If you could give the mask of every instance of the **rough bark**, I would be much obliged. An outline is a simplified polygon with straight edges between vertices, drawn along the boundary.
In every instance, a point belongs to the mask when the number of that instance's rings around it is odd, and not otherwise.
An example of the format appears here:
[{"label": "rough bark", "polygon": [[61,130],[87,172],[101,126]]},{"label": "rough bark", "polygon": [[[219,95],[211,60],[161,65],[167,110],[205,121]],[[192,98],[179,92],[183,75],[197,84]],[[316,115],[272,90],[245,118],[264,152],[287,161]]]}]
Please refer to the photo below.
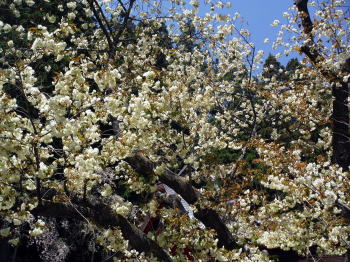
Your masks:
[{"label": "rough bark", "polygon": [[313,27],[312,22],[307,5],[308,4],[308,0],[296,0],[295,3],[298,9],[299,13],[301,13],[302,17],[302,25],[304,29],[304,33],[309,34],[311,33]]},{"label": "rough bark", "polygon": [[117,214],[108,206],[100,203],[96,204],[93,204],[80,201],[57,203],[47,201],[43,201],[42,205],[33,210],[32,213],[35,215],[47,217],[53,217],[68,218],[91,222],[102,228],[111,228],[118,227],[121,231],[124,238],[129,241],[130,246],[140,252],[151,253],[161,261],[171,262],[172,260],[168,254],[154,241],[146,237],[145,234],[134,225],[129,222],[126,218],[121,215]]},{"label": "rough bark", "polygon": [[193,204],[197,202],[199,198],[199,194],[197,190],[196,190],[186,181],[182,178],[174,175],[169,172],[164,172],[159,178],[160,181],[173,189],[186,200],[189,204]]},{"label": "rough bark", "polygon": [[[208,208],[201,208],[197,205],[198,212],[195,213],[195,217],[203,223],[207,227],[215,230],[217,234],[218,242],[219,246],[224,246],[226,249],[231,250],[239,247],[231,233],[225,224],[215,210]],[[160,176],[159,175],[159,180],[163,183],[172,188],[184,199],[190,204],[196,204],[199,199],[200,195],[198,191],[191,186],[192,185],[180,176],[173,175],[169,172],[166,172]],[[139,173],[143,174],[147,174],[150,176],[155,176],[153,169],[155,165],[141,153],[137,153],[133,156],[125,159],[134,170]]]},{"label": "rough bark", "polygon": [[236,242],[231,233],[226,226],[216,211],[213,210],[208,208],[203,208],[205,209],[198,209],[198,212],[195,213],[194,216],[203,223],[206,227],[214,229],[217,232],[219,241],[218,244],[220,246],[224,246],[226,249],[231,250],[235,248],[239,248],[239,246]]}]

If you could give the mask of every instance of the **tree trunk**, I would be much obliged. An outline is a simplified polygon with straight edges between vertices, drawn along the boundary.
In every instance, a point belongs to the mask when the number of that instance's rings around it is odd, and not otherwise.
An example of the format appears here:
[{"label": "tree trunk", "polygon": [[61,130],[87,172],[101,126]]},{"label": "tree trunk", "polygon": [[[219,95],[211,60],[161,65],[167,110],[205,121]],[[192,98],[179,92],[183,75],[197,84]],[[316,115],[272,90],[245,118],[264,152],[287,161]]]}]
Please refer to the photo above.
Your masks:
[{"label": "tree trunk", "polygon": [[349,84],[342,82],[338,88],[335,82],[332,85],[333,96],[334,98],[333,104],[332,125],[332,147],[333,151],[332,158],[332,162],[338,165],[348,172],[350,163],[350,147],[349,124],[349,109],[348,105],[349,93]]},{"label": "tree trunk", "polygon": [[339,74],[329,69],[325,69],[320,65],[325,59],[321,53],[313,46],[314,42],[314,37],[312,33],[313,25],[308,9],[308,0],[295,0],[295,5],[296,5],[301,18],[301,23],[305,34],[309,41],[305,45],[300,48],[300,51],[306,55],[306,56],[314,66],[319,66],[320,72],[324,78],[328,80],[331,85],[334,99],[333,103],[332,124],[332,163],[337,164],[346,171],[349,171],[350,159],[350,146],[349,123],[349,109],[348,105],[349,95],[349,83],[344,81],[343,76],[350,74],[350,58],[346,59],[343,66]]}]

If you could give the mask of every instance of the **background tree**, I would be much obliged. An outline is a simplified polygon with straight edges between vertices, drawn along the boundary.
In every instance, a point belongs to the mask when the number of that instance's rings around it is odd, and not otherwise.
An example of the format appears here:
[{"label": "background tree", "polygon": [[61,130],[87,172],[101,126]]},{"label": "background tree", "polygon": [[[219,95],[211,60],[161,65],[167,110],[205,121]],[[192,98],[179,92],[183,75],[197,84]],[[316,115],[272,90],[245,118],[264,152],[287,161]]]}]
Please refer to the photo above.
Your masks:
[{"label": "background tree", "polygon": [[266,59],[263,66],[263,70],[262,77],[271,81],[273,77],[277,79],[275,80],[281,81],[285,81],[287,78],[284,66],[271,54],[269,54],[269,55]]},{"label": "background tree", "polygon": [[286,70],[288,75],[292,75],[295,74],[295,73],[297,69],[300,69],[304,66],[302,66],[297,58],[293,58],[289,60],[286,66]]}]

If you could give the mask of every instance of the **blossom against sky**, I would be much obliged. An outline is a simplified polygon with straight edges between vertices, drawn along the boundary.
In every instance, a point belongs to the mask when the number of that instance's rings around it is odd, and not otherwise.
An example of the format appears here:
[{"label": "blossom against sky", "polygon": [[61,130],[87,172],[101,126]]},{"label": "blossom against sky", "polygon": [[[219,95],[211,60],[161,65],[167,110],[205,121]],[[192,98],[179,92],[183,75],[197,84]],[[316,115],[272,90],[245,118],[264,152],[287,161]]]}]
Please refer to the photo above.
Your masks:
[{"label": "blossom against sky", "polygon": [[[256,46],[258,50],[261,49],[265,51],[265,57],[270,52],[275,54],[281,51],[272,50],[272,42],[276,39],[280,26],[272,27],[271,25],[275,20],[279,20],[281,23],[287,23],[287,19],[283,17],[283,12],[288,11],[288,8],[292,6],[294,1],[292,0],[287,0],[283,1],[279,0],[232,0],[232,9],[240,13],[246,24],[247,28],[251,34],[251,40]],[[282,53],[280,61],[284,64],[291,58],[298,54],[291,54],[291,56],[286,58]],[[270,39],[268,43],[263,43],[266,38]]]}]

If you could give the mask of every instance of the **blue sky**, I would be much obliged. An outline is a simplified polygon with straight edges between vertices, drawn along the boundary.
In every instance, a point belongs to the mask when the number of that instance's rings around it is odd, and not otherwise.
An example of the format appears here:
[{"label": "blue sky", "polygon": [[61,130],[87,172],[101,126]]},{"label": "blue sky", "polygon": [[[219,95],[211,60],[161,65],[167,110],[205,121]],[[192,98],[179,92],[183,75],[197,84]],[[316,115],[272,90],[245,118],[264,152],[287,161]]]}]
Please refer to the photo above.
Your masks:
[{"label": "blue sky", "polygon": [[[287,24],[287,19],[283,17],[283,13],[293,6],[295,0],[228,0],[231,4],[231,8],[224,8],[221,13],[226,14],[229,12],[232,17],[236,12],[240,13],[241,17],[236,23],[238,27],[248,29],[251,34],[250,41],[254,43],[256,47],[256,50],[264,50],[265,58],[271,53],[274,55],[278,53],[282,53],[282,57],[278,59],[285,66],[290,59],[296,57],[300,59],[299,53],[291,53],[288,58],[283,54],[284,49],[273,50],[272,45],[276,38],[282,24]],[[202,5],[199,11],[200,16],[205,14],[208,10],[209,6],[204,4],[204,0],[199,0],[205,5]],[[273,28],[271,25],[274,20],[278,20],[281,22],[279,26]],[[268,44],[265,44],[264,41],[267,37],[270,40]],[[238,23],[242,22],[241,25]],[[221,2],[226,2],[225,0]]]},{"label": "blue sky", "polygon": [[[286,23],[286,19],[283,17],[282,13],[289,10],[287,9],[293,5],[293,0],[231,0],[233,10],[239,12],[244,20],[246,24],[247,28],[251,33],[251,41],[254,42],[258,50],[261,49],[265,51],[265,57],[270,52],[275,55],[278,51],[272,49],[272,43],[276,39],[280,26],[272,27],[271,24],[276,18],[282,22],[280,23]],[[279,60],[282,64],[286,64],[290,58],[298,56],[296,52],[293,56],[291,53],[290,57],[284,57],[282,52],[282,56]],[[269,38],[270,40],[269,44],[264,44],[263,42],[265,38]]]}]

